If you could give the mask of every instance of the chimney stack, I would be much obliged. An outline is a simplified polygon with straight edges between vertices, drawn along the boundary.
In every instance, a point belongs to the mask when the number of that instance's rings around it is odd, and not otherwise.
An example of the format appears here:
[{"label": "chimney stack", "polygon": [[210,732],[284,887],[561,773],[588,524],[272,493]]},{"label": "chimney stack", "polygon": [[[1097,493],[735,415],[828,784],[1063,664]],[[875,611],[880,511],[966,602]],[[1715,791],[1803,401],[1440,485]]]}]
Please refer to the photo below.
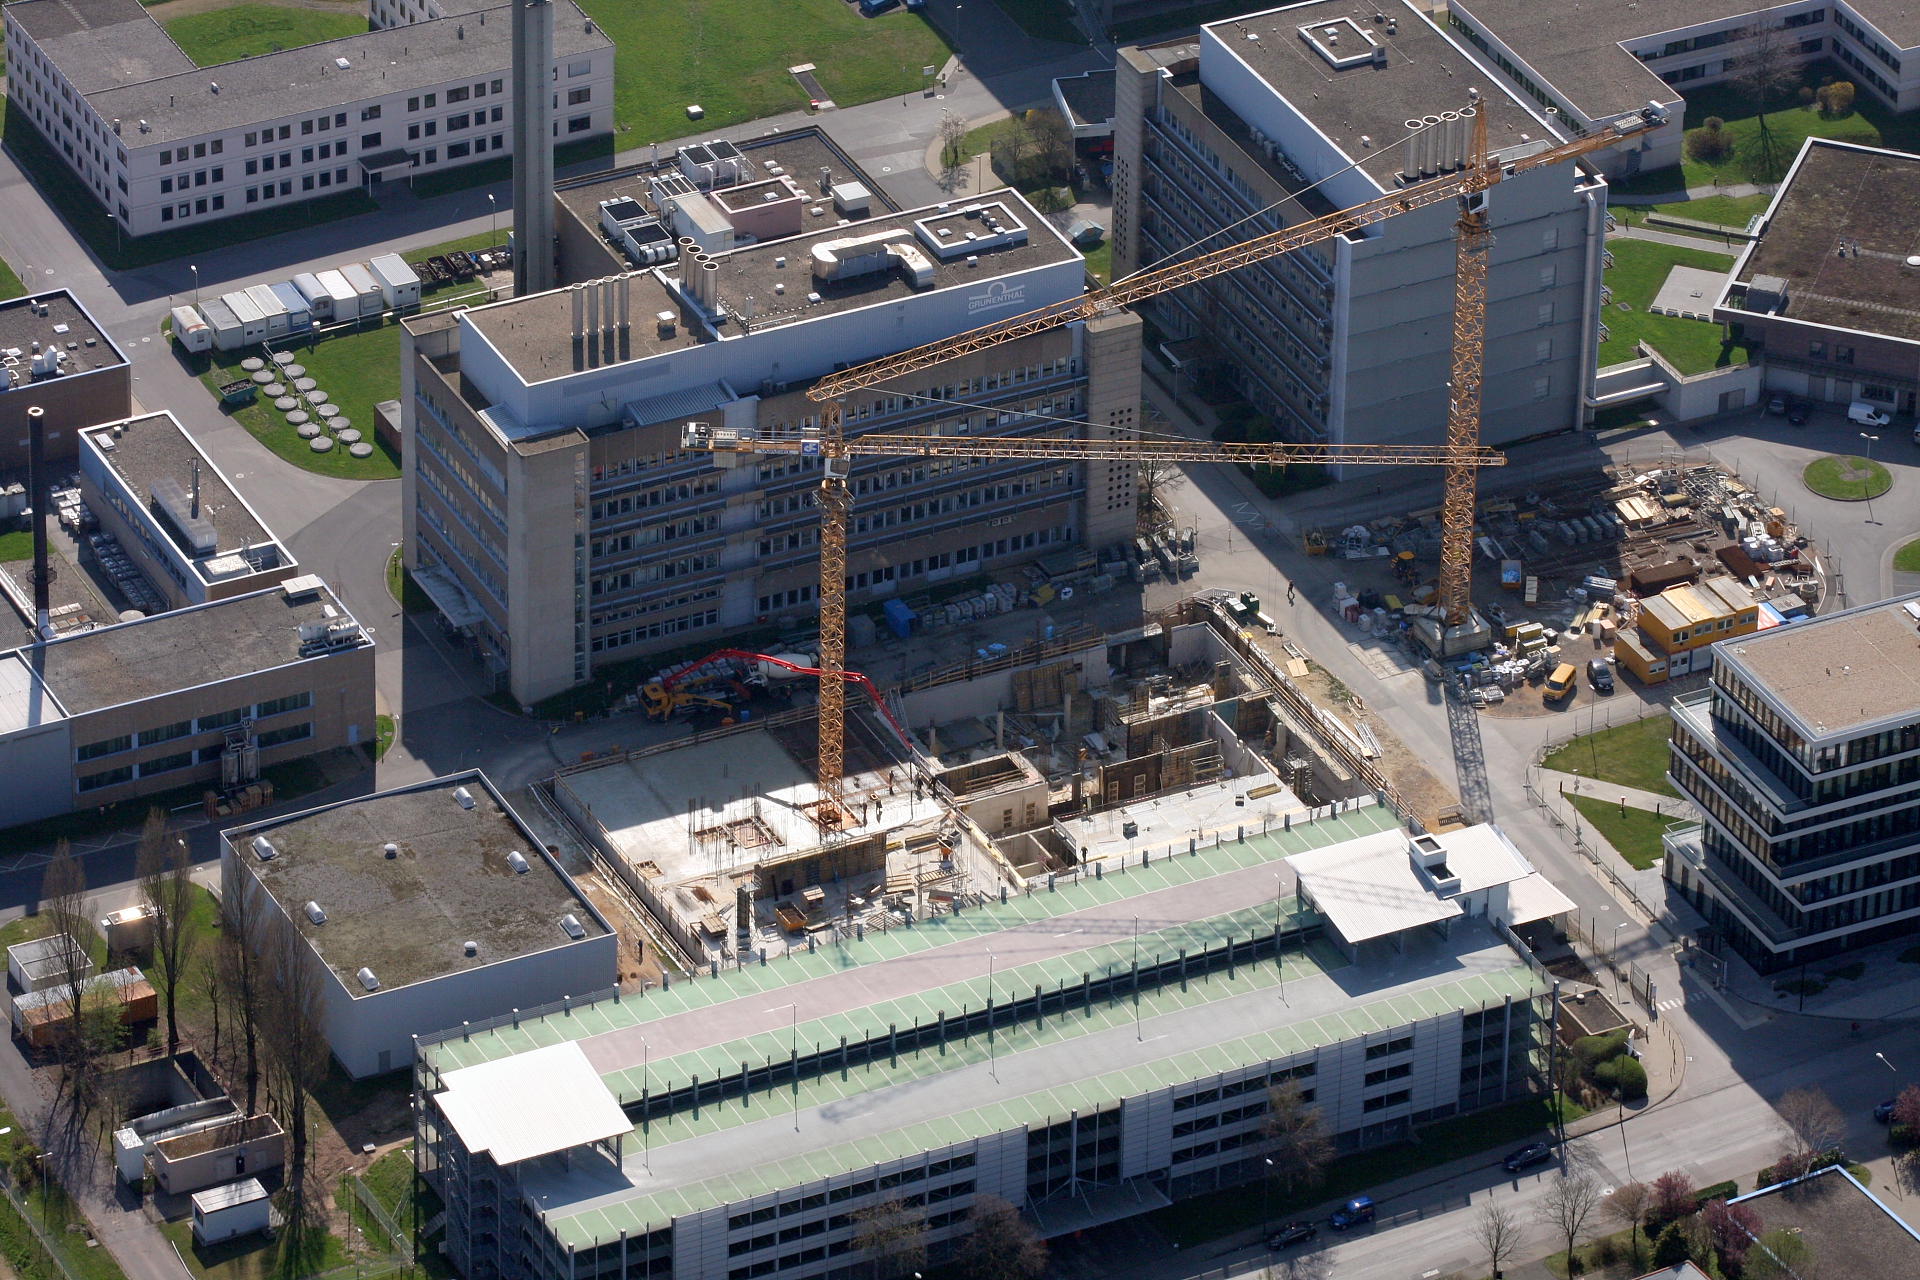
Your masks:
[{"label": "chimney stack", "polygon": [[199,461],[197,457],[192,460],[192,479],[190,517],[197,520],[200,516],[201,473]]},{"label": "chimney stack", "polygon": [[54,634],[50,621],[50,588],[54,575],[50,565],[45,519],[50,500],[50,481],[45,453],[45,435],[44,408],[33,406],[27,410],[29,422],[29,475],[33,564],[31,572],[34,601],[36,633],[41,640],[51,640]]},{"label": "chimney stack", "polygon": [[513,10],[513,212],[515,221],[514,288],[517,296],[555,288],[554,253],[553,92],[554,11],[551,0],[517,0]]}]

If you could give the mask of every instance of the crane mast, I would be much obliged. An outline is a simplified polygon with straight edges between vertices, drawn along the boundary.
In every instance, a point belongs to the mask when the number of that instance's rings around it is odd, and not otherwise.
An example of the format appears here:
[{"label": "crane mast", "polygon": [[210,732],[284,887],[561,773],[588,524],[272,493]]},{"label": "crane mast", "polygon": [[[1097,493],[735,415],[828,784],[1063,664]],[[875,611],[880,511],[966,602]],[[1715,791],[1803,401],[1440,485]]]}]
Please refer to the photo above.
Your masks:
[{"label": "crane mast", "polygon": [[[828,374],[806,389],[807,398],[823,404],[820,428],[777,437],[689,422],[685,446],[725,452],[785,452],[820,457],[819,698],[818,782],[822,807],[837,821],[844,777],[847,519],[852,503],[846,475],[854,455],[1089,458],[1160,458],[1171,461],[1316,462],[1444,466],[1442,553],[1437,596],[1446,626],[1459,626],[1469,619],[1476,468],[1504,464],[1504,457],[1479,445],[1488,257],[1492,241],[1487,192],[1508,177],[1590,154],[1666,121],[1666,113],[1654,103],[1586,135],[1508,160],[1487,154],[1486,101],[1479,100],[1470,159],[1460,171],[1413,184],[1336,212],[1187,259],[1138,272],[1120,282],[992,324]],[[867,434],[850,440],[844,433],[844,404],[848,395],[965,355],[1119,310],[1170,291],[1448,200],[1457,201],[1455,297],[1447,427],[1444,446],[1217,445],[1205,442],[921,436]]]}]

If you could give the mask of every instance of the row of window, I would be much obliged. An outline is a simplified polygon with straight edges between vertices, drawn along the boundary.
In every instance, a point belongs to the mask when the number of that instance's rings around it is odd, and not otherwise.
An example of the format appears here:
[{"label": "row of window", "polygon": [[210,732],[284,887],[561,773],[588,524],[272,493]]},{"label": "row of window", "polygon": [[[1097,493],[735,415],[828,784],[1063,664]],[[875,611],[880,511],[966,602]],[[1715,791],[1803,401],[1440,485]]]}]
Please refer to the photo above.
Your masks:
[{"label": "row of window", "polygon": [[[127,764],[103,771],[79,776],[76,789],[83,793],[130,782],[136,777],[146,778],[217,762],[225,750],[223,744],[213,744],[194,750],[188,750],[134,764]],[[266,731],[258,736],[257,745],[263,749],[312,738],[314,726],[308,720]]]},{"label": "row of window", "polygon": [[[254,704],[251,708],[243,707],[139,731],[137,740],[138,746],[145,747],[197,734],[223,730],[248,719],[263,719],[295,710],[306,709],[313,704],[310,690],[298,693]],[[136,734],[125,734],[81,745],[76,752],[76,760],[83,762],[130,750],[136,745]]]},{"label": "row of window", "polygon": [[802,1195],[788,1197],[774,1204],[728,1217],[728,1230],[737,1230],[786,1216],[803,1214],[831,1203],[860,1199],[916,1182],[942,1177],[949,1173],[974,1168],[977,1155],[966,1152],[918,1166],[894,1171],[885,1175]]}]

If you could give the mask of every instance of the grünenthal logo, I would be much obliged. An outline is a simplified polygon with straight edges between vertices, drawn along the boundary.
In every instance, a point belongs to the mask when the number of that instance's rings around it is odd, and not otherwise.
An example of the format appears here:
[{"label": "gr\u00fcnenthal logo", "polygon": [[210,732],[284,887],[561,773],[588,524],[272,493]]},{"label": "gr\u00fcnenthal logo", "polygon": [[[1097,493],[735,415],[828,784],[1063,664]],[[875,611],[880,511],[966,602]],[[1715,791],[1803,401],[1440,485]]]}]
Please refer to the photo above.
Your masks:
[{"label": "gr\u00fcnenthal logo", "polygon": [[970,315],[1024,303],[1024,284],[1010,285],[1003,281],[995,281],[990,284],[983,293],[969,297],[968,310]]}]

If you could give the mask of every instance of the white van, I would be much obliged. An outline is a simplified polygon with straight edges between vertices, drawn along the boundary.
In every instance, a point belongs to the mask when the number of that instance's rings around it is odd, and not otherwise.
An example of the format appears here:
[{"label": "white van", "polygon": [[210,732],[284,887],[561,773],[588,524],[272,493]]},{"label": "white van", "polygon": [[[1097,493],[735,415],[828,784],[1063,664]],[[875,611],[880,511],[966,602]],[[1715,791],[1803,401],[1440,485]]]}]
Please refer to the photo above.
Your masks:
[{"label": "white van", "polygon": [[1878,427],[1888,425],[1891,420],[1889,415],[1876,409],[1870,402],[1855,400],[1850,403],[1847,415],[1850,422],[1862,425]]}]

